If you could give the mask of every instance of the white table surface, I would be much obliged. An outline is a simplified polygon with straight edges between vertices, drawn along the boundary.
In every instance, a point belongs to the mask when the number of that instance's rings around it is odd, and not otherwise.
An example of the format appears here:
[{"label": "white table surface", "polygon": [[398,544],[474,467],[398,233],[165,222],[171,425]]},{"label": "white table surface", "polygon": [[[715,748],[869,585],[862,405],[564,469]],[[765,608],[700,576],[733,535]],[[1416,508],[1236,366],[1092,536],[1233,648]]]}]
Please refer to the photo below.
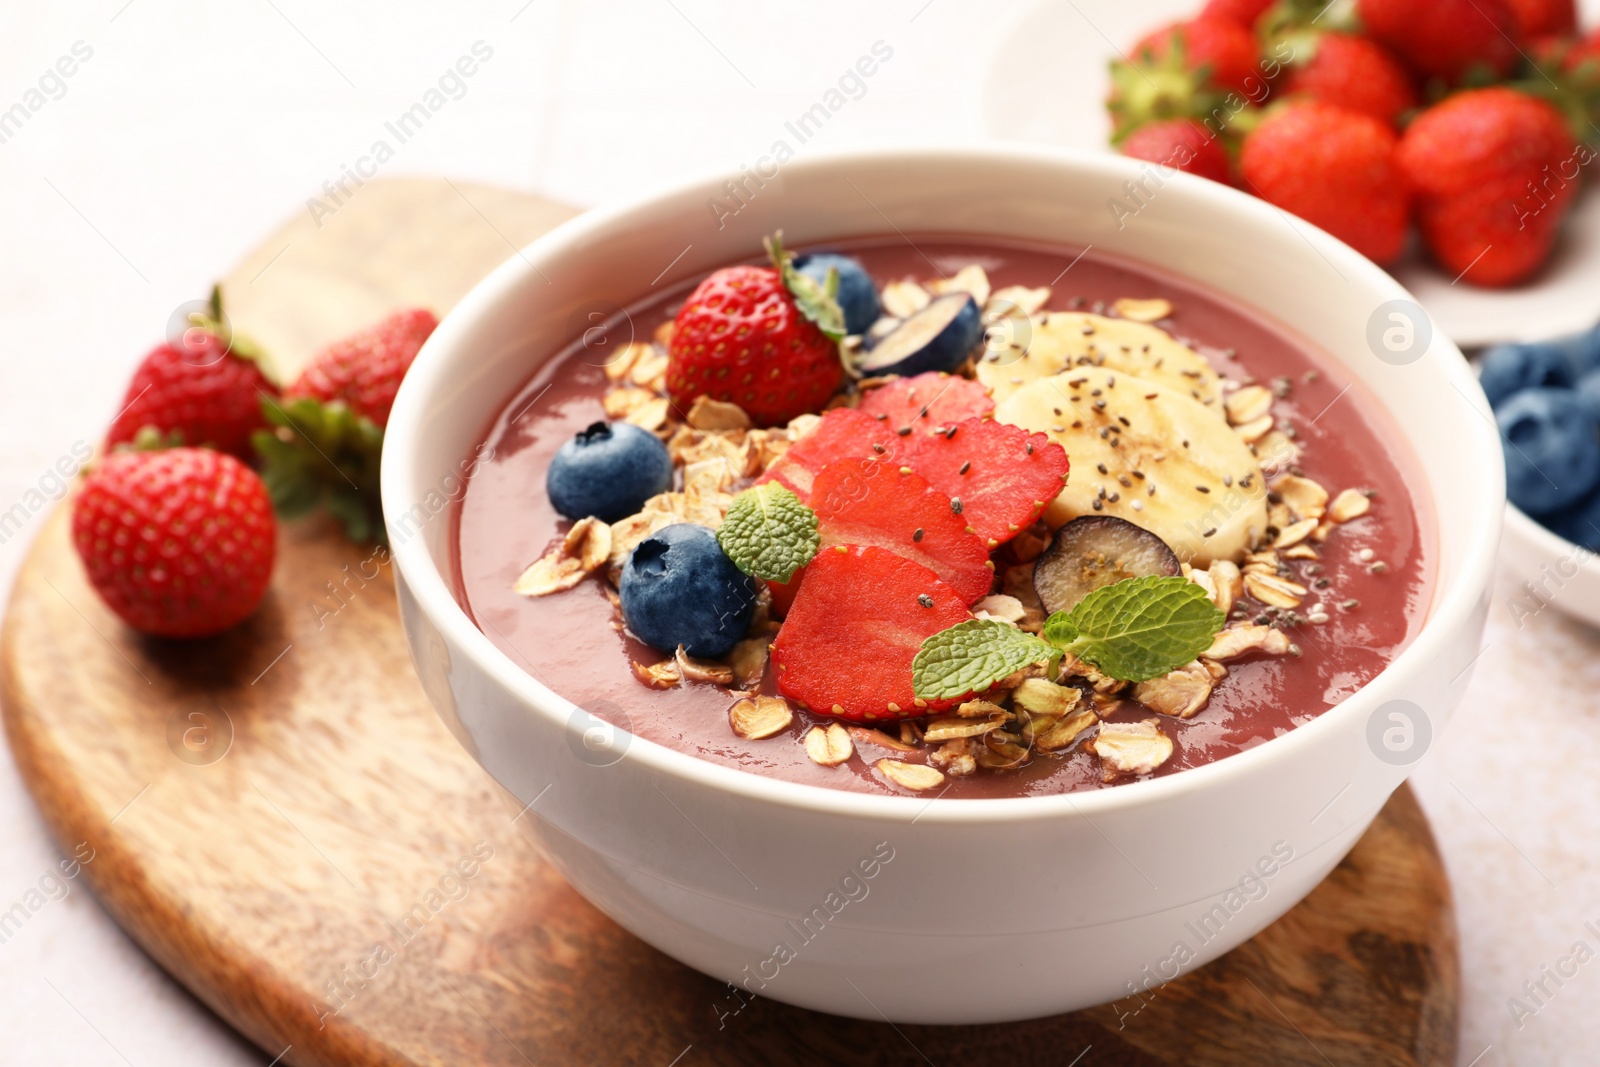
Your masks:
[{"label": "white table surface", "polygon": [[[495,52],[455,99],[382,170],[386,174],[427,173],[501,184],[589,204],[643,191],[683,173],[751,163],[878,39],[895,54],[811,144],[820,148],[985,136],[982,97],[993,54],[1028,5],[1019,0],[974,4],[951,0],[826,0],[753,14],[755,5],[704,0],[520,0],[332,5],[299,0],[107,0],[50,6],[7,0],[0,8],[0,111],[17,101],[79,40],[94,53],[0,150],[0,512],[8,508],[78,441],[97,442],[136,360],[160,337],[168,317],[353,160],[479,39]],[[1464,959],[1462,1064],[1593,1064],[1600,1041],[1600,959],[1590,960],[1539,1004],[1522,991],[1582,940],[1600,954],[1600,871],[1600,668],[1597,635],[1545,610],[1518,629],[1507,605],[1517,589],[1502,578],[1487,649],[1466,704],[1419,768],[1414,782],[1437,831],[1455,885]],[[181,1066],[269,1063],[145,958],[78,884],[0,946],[0,1064]],[[21,899],[60,858],[9,761],[0,761],[0,912]],[[8,587],[39,518],[0,547],[0,587]],[[1060,62],[1101,62],[1105,41],[1087,38]],[[1514,996],[1538,1011],[1516,1022],[1507,1001]]]}]

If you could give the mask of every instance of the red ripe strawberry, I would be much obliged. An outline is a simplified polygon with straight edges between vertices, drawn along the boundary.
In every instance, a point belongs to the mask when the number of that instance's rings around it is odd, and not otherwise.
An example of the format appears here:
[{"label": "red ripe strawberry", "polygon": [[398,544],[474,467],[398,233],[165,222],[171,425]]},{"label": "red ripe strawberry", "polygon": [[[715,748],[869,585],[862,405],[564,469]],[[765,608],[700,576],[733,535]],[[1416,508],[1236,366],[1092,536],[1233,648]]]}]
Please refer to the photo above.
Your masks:
[{"label": "red ripe strawberry", "polygon": [[826,467],[816,478],[809,504],[817,514],[822,545],[876,545],[927,567],[969,604],[991,593],[995,573],[985,541],[971,531],[963,506],[908,469],[879,460],[841,460]]},{"label": "red ripe strawberry", "polygon": [[1151,122],[1134,131],[1119,145],[1122,154],[1193,174],[1226,184],[1231,181],[1231,166],[1228,154],[1219,140],[1194,119],[1181,118]]},{"label": "red ripe strawberry", "polygon": [[268,588],[275,554],[276,524],[267,492],[257,474],[232,457],[208,449],[176,448],[153,452],[111,453],[86,479],[72,506],[72,537],[91,584],[116,615],[141,632],[168,637],[201,637],[233,627],[254,612]]},{"label": "red ripe strawberry", "polygon": [[809,575],[771,649],[780,693],[813,711],[854,721],[897,720],[952,706],[960,701],[925,702],[915,697],[911,664],[924,639],[971,618],[963,599],[927,568],[880,547],[841,546],[824,547],[807,567]]},{"label": "red ripe strawberry", "polygon": [[976,381],[939,372],[928,372],[907,378],[898,378],[865,392],[857,410],[876,418],[894,432],[909,426],[913,432],[927,432],[948,427],[967,418],[987,416],[996,407],[986,389]]},{"label": "red ripe strawberry", "polygon": [[1515,66],[1520,56],[1514,38],[1515,20],[1506,0],[1357,0],[1357,11],[1367,35],[1387,46],[1421,74],[1455,83],[1478,67],[1498,77],[1506,77]]},{"label": "red ripe strawberry", "polygon": [[683,411],[701,396],[737,404],[759,425],[782,424],[801,414],[820,410],[843,382],[843,367],[837,342],[843,335],[843,316],[835,302],[792,268],[778,235],[767,242],[773,267],[739,266],[718,270],[695,287],[676,317],[670,343],[666,385],[670,398]]},{"label": "red ripe strawberry", "polygon": [[1521,40],[1530,41],[1542,37],[1576,34],[1578,30],[1578,19],[1575,0],[1506,0],[1511,13],[1516,36]]},{"label": "red ripe strawberry", "polygon": [[1274,4],[1275,0],[1207,0],[1200,13],[1200,18],[1229,20],[1253,29],[1262,15]]},{"label": "red ripe strawberry", "polygon": [[1416,106],[1417,98],[1407,70],[1382,46],[1366,38],[1340,33],[1325,33],[1315,38],[1308,46],[1309,56],[1292,67],[1280,91],[1284,96],[1300,96],[1366,114],[1392,126],[1396,126],[1401,115]]},{"label": "red ripe strawberry", "polygon": [[379,428],[385,427],[399,384],[424,343],[439,323],[433,312],[416,308],[395,312],[377,324],[334,343],[315,356],[296,381],[285,392],[286,398],[309,398],[324,403],[343,401],[354,413],[372,421]]},{"label": "red ripe strawberry", "polygon": [[1206,71],[1206,82],[1217,88],[1244,91],[1257,68],[1260,47],[1253,34],[1235,20],[1203,17],[1171,24],[1146,36],[1135,45],[1130,57],[1135,64],[1144,62],[1159,65],[1174,54],[1180,54],[1187,69],[1194,72]]},{"label": "red ripe strawberry", "polygon": [[240,338],[231,338],[222,323],[219,291],[213,291],[211,315],[191,317],[192,324],[176,344],[162,344],[151,351],[139,365],[124,397],[122,409],[107,433],[106,447],[134,443],[142,431],[155,437],[154,443],[212,447],[248,459],[252,432],[263,426],[261,396],[275,397],[279,390],[262,372],[255,349]]},{"label": "red ripe strawberry", "polygon": [[1417,191],[1419,220],[1430,249],[1446,270],[1480,286],[1510,285],[1527,277],[1545,261],[1578,187],[1575,140],[1565,119],[1553,105],[1509,88],[1497,87],[1457,94],[1420,115],[1408,129],[1397,155],[1404,175]]},{"label": "red ripe strawberry", "polygon": [[943,434],[915,435],[909,439],[907,464],[941,493],[961,502],[961,514],[976,534],[991,548],[1009,540],[1035,522],[1067,481],[1070,464],[1066,451],[1043,434],[985,419],[968,419]]},{"label": "red ripe strawberry", "polygon": [[1397,137],[1389,127],[1370,116],[1325,104],[1304,101],[1269,115],[1244,141],[1239,168],[1246,187],[1268,201],[1323,228],[1379,263],[1395,259],[1404,247],[1410,213],[1409,192],[1396,162]]},{"label": "red ripe strawberry", "polygon": [[891,456],[897,449],[898,436],[887,424],[857,409],[835,408],[824,413],[819,424],[773,463],[757,482],[776,481],[793,491],[804,501],[810,497],[814,478],[829,464],[842,459],[869,459],[880,456]]}]

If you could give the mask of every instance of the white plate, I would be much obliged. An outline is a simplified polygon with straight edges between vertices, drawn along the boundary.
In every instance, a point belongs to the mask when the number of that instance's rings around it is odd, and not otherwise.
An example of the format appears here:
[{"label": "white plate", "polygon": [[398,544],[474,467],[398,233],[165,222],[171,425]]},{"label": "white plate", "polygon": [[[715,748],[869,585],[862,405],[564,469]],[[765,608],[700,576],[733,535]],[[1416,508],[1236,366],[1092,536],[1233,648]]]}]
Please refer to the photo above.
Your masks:
[{"label": "white plate", "polygon": [[[1107,151],[1110,126],[1102,104],[1109,87],[1108,64],[1145,32],[1199,11],[1201,0],[1066,0],[1065,4],[1053,0],[1021,15],[1006,33],[984,79],[982,109],[986,133],[999,138]],[[1470,348],[1504,341],[1543,339],[1583,330],[1600,320],[1600,195],[1586,195],[1569,218],[1560,249],[1534,282],[1511,290],[1489,290],[1452,283],[1452,278],[1416,256],[1402,263],[1392,272],[1420,301],[1438,325],[1461,347]],[[1592,23],[1600,9],[1600,0],[1584,0],[1585,24]]]}]

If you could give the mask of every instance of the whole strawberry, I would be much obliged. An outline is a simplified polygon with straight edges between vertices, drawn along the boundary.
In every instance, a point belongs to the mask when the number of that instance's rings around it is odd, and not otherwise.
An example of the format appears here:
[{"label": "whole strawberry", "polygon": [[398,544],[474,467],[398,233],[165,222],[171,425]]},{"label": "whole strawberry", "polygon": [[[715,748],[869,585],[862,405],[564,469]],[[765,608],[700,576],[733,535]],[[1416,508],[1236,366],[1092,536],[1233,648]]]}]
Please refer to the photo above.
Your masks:
[{"label": "whole strawberry", "polygon": [[176,342],[159,345],[143,358],[126,392],[120,412],[107,433],[106,448],[135,443],[205,445],[242,457],[249,457],[251,433],[263,426],[261,396],[274,397],[278,391],[259,366],[259,354],[246,341],[231,337],[222,323],[219,291],[213,290],[211,314],[191,317],[191,325]]},{"label": "whole strawberry", "polygon": [[1230,181],[1231,164],[1226,150],[1220,140],[1194,119],[1171,119],[1148,123],[1132,133],[1120,145],[1121,154],[1166,166],[1226,184]]},{"label": "whole strawberry", "polygon": [[1505,286],[1525,279],[1547,260],[1559,227],[1577,191],[1575,140],[1565,118],[1552,104],[1509,88],[1496,87],[1456,94],[1420,115],[1407,130],[1397,155],[1404,177],[1417,192],[1418,217],[1428,247],[1448,272],[1480,286]]},{"label": "whole strawberry", "polygon": [[1258,71],[1261,47],[1251,31],[1234,19],[1204,16],[1184,22],[1174,23],[1145,36],[1130,50],[1126,58],[1112,64],[1112,90],[1107,103],[1117,141],[1147,124],[1164,120],[1230,114],[1229,94],[1242,93],[1258,100],[1266,86],[1265,74]]},{"label": "whole strawberry", "polygon": [[356,414],[369,419],[380,428],[385,427],[399,384],[421,347],[439,323],[435,315],[427,309],[417,308],[396,312],[377,324],[333,344],[319,353],[285,391],[286,399],[309,398],[325,404],[341,400]]},{"label": "whole strawberry", "polygon": [[1401,116],[1416,106],[1417,96],[1407,71],[1383,46],[1369,39],[1349,34],[1329,32],[1309,37],[1296,47],[1296,57],[1278,91],[1282,97],[1303,97],[1366,114],[1392,126],[1398,126]]},{"label": "whole strawberry", "polygon": [[208,449],[179,447],[160,451],[112,453],[86,478],[72,506],[72,538],[90,582],[108,606],[129,625],[147,634],[169,637],[202,637],[230,628],[254,613],[268,588],[275,554],[276,526],[269,497],[258,475],[233,457]]},{"label": "whole strawberry", "polygon": [[1410,214],[1409,193],[1396,161],[1397,137],[1389,127],[1370,116],[1319,102],[1302,102],[1272,113],[1244,140],[1239,169],[1246,188],[1270,202],[1328,231],[1379,263],[1395,259],[1404,247]]},{"label": "whole strawberry", "polygon": [[1515,28],[1515,34],[1520,40],[1528,41],[1551,36],[1576,34],[1578,26],[1578,20],[1575,0],[1507,0]]},{"label": "whole strawberry", "polygon": [[433,312],[421,308],[397,311],[375,325],[332,344],[314,357],[299,377],[285,389],[282,403],[266,403],[263,410],[270,428],[254,434],[253,443],[263,462],[263,476],[279,515],[293,518],[321,506],[339,518],[351,540],[368,541],[383,537],[379,500],[379,467],[384,431],[399,385],[421,347],[438,324]]},{"label": "whole strawberry", "polygon": [[1248,86],[1248,80],[1256,71],[1260,48],[1252,33],[1237,21],[1202,16],[1191,20],[1172,24],[1149,34],[1135,45],[1131,57],[1135,62],[1150,61],[1158,65],[1174,54],[1180,55],[1188,70],[1205,73],[1210,84],[1218,88],[1244,91]]},{"label": "whole strawberry", "polygon": [[1234,21],[1248,28],[1253,28],[1261,17],[1274,4],[1275,0],[1207,0],[1200,13],[1201,18],[1219,18]]},{"label": "whole strawberry", "polygon": [[1515,38],[1516,21],[1506,0],[1357,0],[1357,12],[1367,34],[1400,55],[1416,72],[1455,84],[1476,70],[1501,78],[1510,73],[1520,58]]},{"label": "whole strawberry", "polygon": [[819,411],[839,387],[844,375],[838,342],[843,332],[842,313],[831,295],[794,270],[781,246],[781,234],[768,243],[774,267],[739,266],[720,269],[701,282],[689,296],[676,317],[669,352],[666,386],[673,403],[683,412],[700,396],[737,404],[759,425],[782,424],[801,414]]}]

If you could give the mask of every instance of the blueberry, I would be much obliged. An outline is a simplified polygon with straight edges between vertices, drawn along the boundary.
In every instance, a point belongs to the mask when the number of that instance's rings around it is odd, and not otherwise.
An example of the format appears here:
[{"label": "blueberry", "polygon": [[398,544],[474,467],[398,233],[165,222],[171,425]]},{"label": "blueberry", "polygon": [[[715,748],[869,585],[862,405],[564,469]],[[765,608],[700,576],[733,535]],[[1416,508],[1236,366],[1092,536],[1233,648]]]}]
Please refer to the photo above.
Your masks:
[{"label": "blueberry", "polygon": [[837,300],[843,310],[847,334],[861,334],[875,322],[881,313],[876,286],[860,262],[852,257],[831,253],[815,253],[797,257],[793,264],[799,272],[824,285],[830,267],[837,272],[838,280]]},{"label": "blueberry", "polygon": [[1593,419],[1600,425],[1600,366],[1585,374],[1580,378],[1576,387],[1575,394],[1580,403]]},{"label": "blueberry", "polygon": [[895,374],[909,376],[931,371],[953,372],[966,360],[983,337],[983,326],[977,305],[969,293],[952,293],[935,299],[874,345],[860,363],[860,369],[867,375]]},{"label": "blueberry", "polygon": [[1573,372],[1574,377],[1580,378],[1590,371],[1600,368],[1600,325],[1587,331],[1559,339],[1550,343],[1562,352]]},{"label": "blueberry", "polygon": [[638,512],[648,498],[672,488],[673,464],[664,444],[653,434],[633,424],[596,422],[562,445],[548,467],[546,485],[551,502],[562,515],[576,520],[590,515],[611,523]]},{"label": "blueberry", "polygon": [[1499,345],[1486,352],[1481,363],[1480,381],[1491,405],[1496,407],[1516,393],[1529,388],[1562,387],[1571,388],[1576,376],[1561,348],[1549,343]]},{"label": "blueberry", "polygon": [[1507,467],[1508,497],[1519,507],[1532,515],[1546,515],[1575,504],[1600,483],[1600,442],[1595,423],[1572,391],[1564,389],[1533,388],[1518,393],[1498,407],[1497,420],[1502,436]]},{"label": "blueberry", "polygon": [[680,644],[693,657],[716,657],[726,654],[746,633],[756,605],[756,583],[728,559],[710,528],[693,524],[674,524],[655,533],[635,547],[623,569],[619,587],[623,617],[629,629],[642,641],[664,652],[674,652]]}]

